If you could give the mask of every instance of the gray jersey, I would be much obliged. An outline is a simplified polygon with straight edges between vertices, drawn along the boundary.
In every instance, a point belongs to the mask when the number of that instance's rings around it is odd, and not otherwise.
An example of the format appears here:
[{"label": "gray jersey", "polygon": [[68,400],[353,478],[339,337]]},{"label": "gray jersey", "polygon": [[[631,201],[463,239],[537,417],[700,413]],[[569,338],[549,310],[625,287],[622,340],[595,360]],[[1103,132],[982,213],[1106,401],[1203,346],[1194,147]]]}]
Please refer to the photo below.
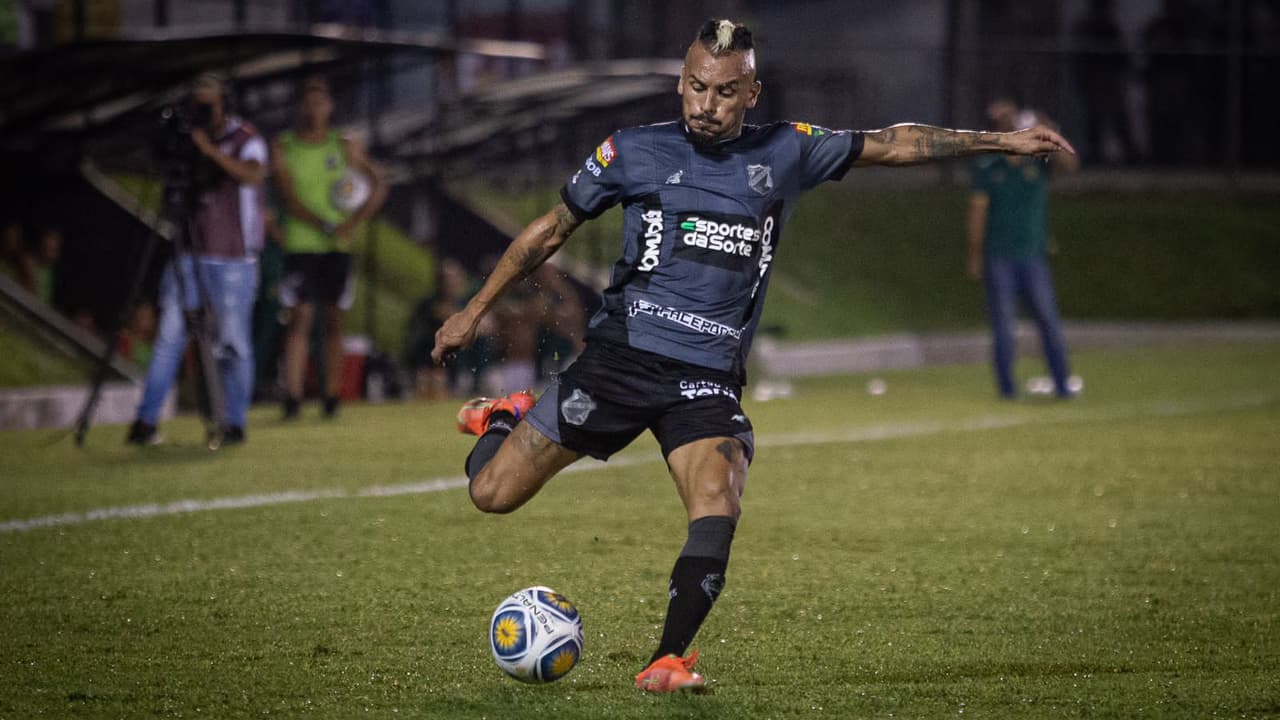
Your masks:
[{"label": "gray jersey", "polygon": [[622,257],[615,263],[601,309],[590,321],[588,338],[612,341],[693,364],[744,375],[745,360],[759,319],[783,225],[800,194],[826,180],[840,179],[861,153],[864,137],[858,132],[834,131],[798,122],[744,127],[739,138],[714,145],[695,143],[681,121],[619,130],[601,144],[560,192],[565,204],[581,220],[593,218],[618,202],[624,205]]}]

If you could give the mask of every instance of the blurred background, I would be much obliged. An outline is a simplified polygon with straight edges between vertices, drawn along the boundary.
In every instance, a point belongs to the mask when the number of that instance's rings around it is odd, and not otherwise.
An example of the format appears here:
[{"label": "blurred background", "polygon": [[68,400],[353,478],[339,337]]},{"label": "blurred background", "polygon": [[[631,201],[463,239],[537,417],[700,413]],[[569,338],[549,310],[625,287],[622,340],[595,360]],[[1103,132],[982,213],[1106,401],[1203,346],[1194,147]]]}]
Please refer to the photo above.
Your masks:
[{"label": "blurred background", "polygon": [[[392,181],[390,201],[356,239],[358,298],[351,316],[350,398],[420,395],[437,399],[484,389],[484,371],[516,358],[545,376],[573,355],[619,241],[616,213],[582,229],[550,275],[537,278],[497,320],[470,365],[438,378],[424,361],[440,308],[465,299],[518,227],[555,203],[557,189],[595,145],[617,127],[677,118],[679,61],[700,21],[710,16],[733,16],[754,28],[764,94],[747,121],[801,120],[838,128],[872,128],[905,121],[983,129],[989,102],[1005,97],[1054,121],[1081,152],[1082,171],[1056,182],[1052,241],[1062,314],[1071,322],[1197,323],[1280,319],[1280,133],[1276,80],[1280,75],[1280,0],[1089,0],[711,1],[683,0],[0,0],[0,208],[9,281],[3,281],[3,387],[71,385],[87,378],[105,337],[120,345],[115,380],[132,387],[144,368],[163,253],[146,261],[140,302],[127,301],[159,203],[165,169],[156,149],[160,115],[201,71],[218,71],[231,79],[234,108],[270,139],[294,123],[299,80],[319,72],[329,78],[336,101],[335,123],[365,143]],[[962,332],[983,325],[982,294],[963,278],[964,213],[969,167],[957,164],[905,170],[856,172],[801,204],[774,280],[764,331],[780,344],[902,333]],[[276,397],[281,320],[272,267],[265,251],[254,331],[259,400]]]}]

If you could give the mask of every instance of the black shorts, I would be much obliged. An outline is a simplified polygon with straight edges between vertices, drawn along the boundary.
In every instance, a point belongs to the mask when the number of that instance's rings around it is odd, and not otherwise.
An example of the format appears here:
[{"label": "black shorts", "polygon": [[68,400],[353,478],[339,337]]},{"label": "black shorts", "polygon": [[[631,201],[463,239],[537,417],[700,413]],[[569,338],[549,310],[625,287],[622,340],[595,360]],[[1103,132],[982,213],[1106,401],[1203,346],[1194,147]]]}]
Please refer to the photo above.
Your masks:
[{"label": "black shorts", "polygon": [[593,341],[538,401],[525,420],[545,436],[568,449],[603,460],[628,445],[647,428],[659,441],[664,458],[681,445],[711,437],[735,437],[743,443],[748,463],[754,454],[754,438],[751,424],[740,404],[741,387],[731,373],[705,368],[614,343]]},{"label": "black shorts", "polygon": [[352,258],[351,253],[332,252],[328,253],[286,253],[284,270],[278,289],[281,304],[286,307],[293,307],[301,303],[309,303],[325,305],[335,305],[345,310],[350,308],[354,300],[354,284],[350,273]]}]

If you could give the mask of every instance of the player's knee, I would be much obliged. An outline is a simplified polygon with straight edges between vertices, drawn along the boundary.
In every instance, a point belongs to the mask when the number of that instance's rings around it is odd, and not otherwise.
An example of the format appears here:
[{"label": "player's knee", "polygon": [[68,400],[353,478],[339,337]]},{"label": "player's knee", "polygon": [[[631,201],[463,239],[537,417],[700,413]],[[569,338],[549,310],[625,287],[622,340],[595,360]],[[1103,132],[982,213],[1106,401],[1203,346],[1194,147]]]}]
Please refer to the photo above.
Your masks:
[{"label": "player's knee", "polygon": [[500,477],[488,466],[483,469],[469,482],[469,489],[470,499],[475,507],[482,512],[496,514],[506,514],[515,510],[519,505],[505,497],[502,491],[503,487]]},{"label": "player's knee", "polygon": [[694,511],[698,514],[705,515],[718,515],[729,516],[737,519],[741,513],[740,489],[730,476],[708,478],[698,483],[695,493]]}]

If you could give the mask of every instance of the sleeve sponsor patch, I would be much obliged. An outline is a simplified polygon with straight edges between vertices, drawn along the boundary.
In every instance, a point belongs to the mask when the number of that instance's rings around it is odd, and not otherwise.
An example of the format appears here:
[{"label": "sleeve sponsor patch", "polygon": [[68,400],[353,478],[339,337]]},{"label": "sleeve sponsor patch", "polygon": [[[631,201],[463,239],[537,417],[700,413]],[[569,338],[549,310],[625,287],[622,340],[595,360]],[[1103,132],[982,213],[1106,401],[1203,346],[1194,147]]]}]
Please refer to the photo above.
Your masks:
[{"label": "sleeve sponsor patch", "polygon": [[808,136],[819,137],[831,132],[824,128],[806,123],[791,123],[795,131]]},{"label": "sleeve sponsor patch", "polygon": [[617,151],[612,140],[612,136],[609,136],[604,142],[600,144],[596,150],[595,157],[601,167],[607,168],[610,164],[617,156]]}]

